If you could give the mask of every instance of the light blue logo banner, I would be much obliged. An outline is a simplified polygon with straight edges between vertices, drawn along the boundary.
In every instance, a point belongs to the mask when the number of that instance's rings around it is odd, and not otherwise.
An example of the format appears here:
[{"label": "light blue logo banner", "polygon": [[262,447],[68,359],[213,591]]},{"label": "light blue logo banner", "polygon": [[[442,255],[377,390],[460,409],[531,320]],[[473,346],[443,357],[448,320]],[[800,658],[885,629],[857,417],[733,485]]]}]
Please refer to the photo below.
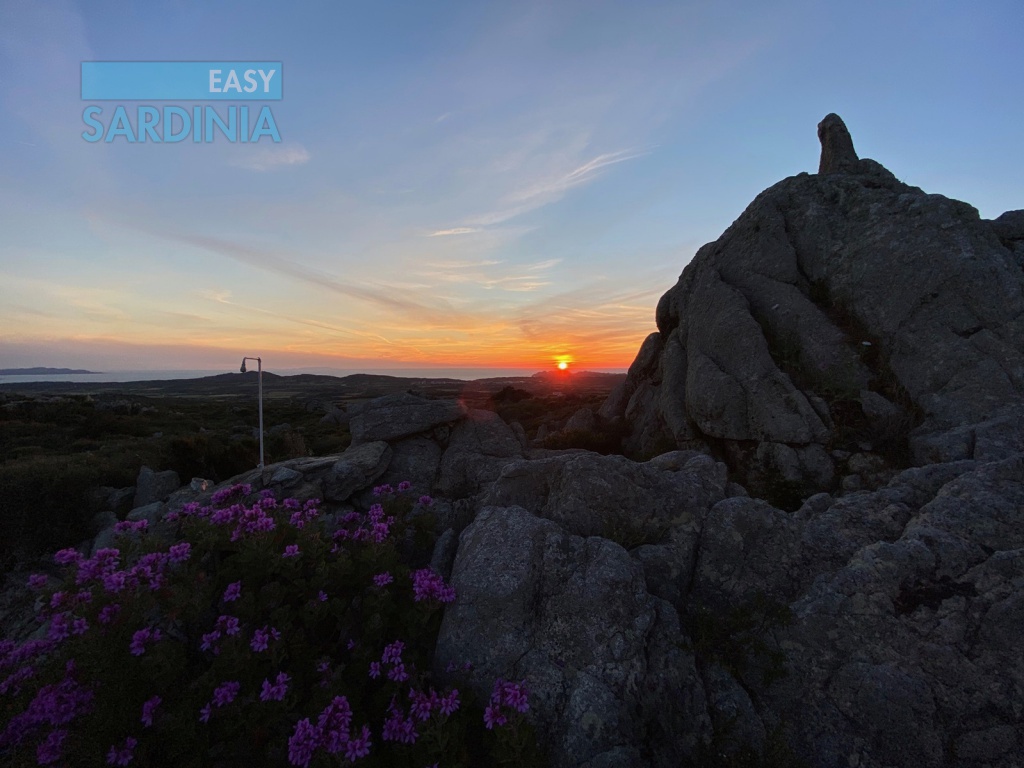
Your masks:
[{"label": "light blue logo banner", "polygon": [[96,101],[101,100],[142,101],[173,100],[177,101],[246,100],[258,101],[281,100],[283,92],[283,68],[281,62],[253,61],[221,62],[81,62],[81,96],[83,100]]}]

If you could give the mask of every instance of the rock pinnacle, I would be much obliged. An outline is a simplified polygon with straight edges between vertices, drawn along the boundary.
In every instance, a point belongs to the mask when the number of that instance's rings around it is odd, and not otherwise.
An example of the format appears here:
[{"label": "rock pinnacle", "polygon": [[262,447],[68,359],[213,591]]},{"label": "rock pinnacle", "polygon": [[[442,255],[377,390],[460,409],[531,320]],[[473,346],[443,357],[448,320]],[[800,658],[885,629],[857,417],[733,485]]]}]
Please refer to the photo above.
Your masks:
[{"label": "rock pinnacle", "polygon": [[858,166],[859,158],[854,148],[851,136],[842,119],[834,113],[829,113],[817,126],[818,137],[821,144],[821,153],[818,173],[823,174],[855,172]]}]

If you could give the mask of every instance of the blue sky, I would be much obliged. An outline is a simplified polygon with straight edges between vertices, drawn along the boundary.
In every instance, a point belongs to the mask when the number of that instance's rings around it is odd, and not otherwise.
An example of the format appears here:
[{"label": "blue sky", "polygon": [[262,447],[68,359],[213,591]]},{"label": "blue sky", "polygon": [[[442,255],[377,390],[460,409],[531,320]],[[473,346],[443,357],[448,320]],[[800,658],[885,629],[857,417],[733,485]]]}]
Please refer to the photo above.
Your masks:
[{"label": "blue sky", "polygon": [[[653,325],[654,306],[701,244],[718,237],[760,190],[787,176],[817,168],[816,123],[829,111],[843,115],[860,155],[875,158],[908,183],[972,203],[986,218],[1024,206],[1022,120],[1024,6],[1019,2],[407,2],[0,2],[0,367],[59,365],[108,369],[232,367],[239,354],[263,354],[270,367],[545,367],[561,357],[588,368],[625,367]],[[82,140],[81,61],[268,60],[284,63],[284,99],[271,104],[282,143],[93,144]]]}]

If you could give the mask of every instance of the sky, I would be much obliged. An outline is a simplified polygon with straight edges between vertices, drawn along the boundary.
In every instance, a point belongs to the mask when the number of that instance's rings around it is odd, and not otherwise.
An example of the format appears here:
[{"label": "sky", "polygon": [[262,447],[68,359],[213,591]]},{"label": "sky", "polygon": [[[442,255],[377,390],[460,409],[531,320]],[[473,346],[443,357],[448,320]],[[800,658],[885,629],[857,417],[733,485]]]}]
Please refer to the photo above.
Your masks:
[{"label": "sky", "polygon": [[[860,156],[875,158],[906,183],[972,203],[986,219],[1024,206],[1024,97],[1023,3],[1018,0],[876,2],[745,1],[341,2],[245,2],[0,0],[0,368],[43,366],[110,369],[235,369],[241,355],[261,355],[269,369],[319,366],[350,370],[489,367],[543,370],[564,359],[577,369],[625,369],[654,325],[654,306],[702,244],[716,239],[761,190],[788,176],[818,169],[817,121],[831,111],[844,117]],[[281,61],[284,96],[270,105],[282,142],[142,143],[84,141],[83,109],[93,102],[110,114],[116,103],[81,100],[82,61]],[[138,102],[124,102],[134,123]]]}]

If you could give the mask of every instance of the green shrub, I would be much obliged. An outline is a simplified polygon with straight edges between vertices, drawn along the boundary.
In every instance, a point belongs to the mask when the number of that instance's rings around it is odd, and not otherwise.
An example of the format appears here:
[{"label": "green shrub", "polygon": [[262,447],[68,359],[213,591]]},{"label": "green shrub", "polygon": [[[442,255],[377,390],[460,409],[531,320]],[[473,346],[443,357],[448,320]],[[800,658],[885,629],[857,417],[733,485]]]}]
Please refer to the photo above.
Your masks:
[{"label": "green shrub", "polygon": [[108,456],[95,452],[62,456],[33,455],[0,463],[0,523],[3,527],[2,552],[6,561],[14,551],[38,552],[53,549],[80,541],[89,535],[88,525],[91,514],[85,500],[89,490],[98,485],[131,485],[134,481],[140,466],[122,463],[122,456]]}]

